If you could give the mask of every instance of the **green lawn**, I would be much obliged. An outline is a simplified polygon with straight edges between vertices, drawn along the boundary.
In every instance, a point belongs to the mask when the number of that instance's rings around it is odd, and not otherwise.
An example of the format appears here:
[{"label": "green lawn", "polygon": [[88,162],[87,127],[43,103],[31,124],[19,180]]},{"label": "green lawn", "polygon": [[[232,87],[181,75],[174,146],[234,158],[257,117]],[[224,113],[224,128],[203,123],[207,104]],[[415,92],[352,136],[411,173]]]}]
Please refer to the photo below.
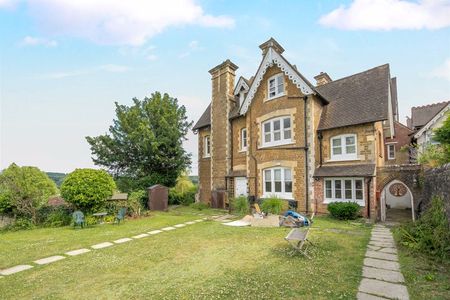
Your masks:
[{"label": "green lawn", "polygon": [[398,246],[399,255],[399,259],[401,266],[401,270],[405,278],[406,284],[408,288],[411,299],[450,299],[450,261],[444,262],[437,262],[424,255],[415,254],[400,245]]},{"label": "green lawn", "polygon": [[[74,257],[5,277],[0,279],[0,288],[2,299],[33,298],[58,299],[63,298],[80,299],[93,298],[108,299],[112,298],[135,299],[298,299],[303,297],[329,299],[354,299],[361,279],[362,262],[370,234],[370,228],[356,223],[338,221],[325,217],[315,219],[314,228],[311,232],[311,240],[316,244],[313,261],[294,254],[283,239],[289,229],[283,228],[244,228],[228,227],[214,221],[208,221],[100,250]],[[44,229],[0,234],[1,265],[8,266],[20,263],[28,263],[32,260],[105,241],[109,241],[197,218],[189,209],[181,209],[166,213],[159,213],[149,218],[128,221],[122,226],[105,225],[85,230],[75,230],[68,228]]]}]

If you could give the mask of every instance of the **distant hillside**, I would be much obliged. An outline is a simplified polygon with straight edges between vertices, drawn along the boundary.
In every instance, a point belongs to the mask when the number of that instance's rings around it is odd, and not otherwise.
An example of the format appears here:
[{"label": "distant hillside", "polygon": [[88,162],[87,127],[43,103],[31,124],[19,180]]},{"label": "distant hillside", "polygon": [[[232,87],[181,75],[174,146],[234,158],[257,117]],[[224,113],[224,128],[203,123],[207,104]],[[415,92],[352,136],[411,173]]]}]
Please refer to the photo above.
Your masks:
[{"label": "distant hillside", "polygon": [[60,187],[63,181],[67,174],[63,173],[50,172],[46,172],[46,173],[50,178],[51,179],[55,182],[58,188]]},{"label": "distant hillside", "polygon": [[189,176],[190,180],[195,184],[197,185],[198,183],[198,176]]}]

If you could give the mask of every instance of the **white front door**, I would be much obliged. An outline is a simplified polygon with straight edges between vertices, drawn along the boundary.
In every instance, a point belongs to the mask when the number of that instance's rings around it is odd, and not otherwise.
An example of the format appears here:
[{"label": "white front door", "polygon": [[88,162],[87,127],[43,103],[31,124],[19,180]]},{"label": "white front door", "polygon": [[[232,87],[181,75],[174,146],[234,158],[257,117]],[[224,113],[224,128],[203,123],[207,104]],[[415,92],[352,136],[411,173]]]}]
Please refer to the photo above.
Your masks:
[{"label": "white front door", "polygon": [[235,177],[235,181],[234,179],[235,185],[235,197],[243,196],[247,196],[248,195],[247,190],[247,178],[245,177]]}]

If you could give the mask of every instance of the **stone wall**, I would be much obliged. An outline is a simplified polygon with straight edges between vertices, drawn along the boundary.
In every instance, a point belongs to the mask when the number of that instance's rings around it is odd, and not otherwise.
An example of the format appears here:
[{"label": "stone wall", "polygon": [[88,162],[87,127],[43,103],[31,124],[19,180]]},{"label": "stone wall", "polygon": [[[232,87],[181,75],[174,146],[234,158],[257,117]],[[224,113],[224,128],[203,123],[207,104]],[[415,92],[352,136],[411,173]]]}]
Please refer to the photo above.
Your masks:
[{"label": "stone wall", "polygon": [[425,171],[424,178],[422,200],[420,207],[420,211],[422,212],[427,209],[431,202],[432,197],[436,195],[443,198],[447,217],[450,225],[450,163],[449,163],[441,167],[432,169]]},{"label": "stone wall", "polygon": [[15,219],[8,216],[2,215],[0,215],[0,228],[2,228],[11,224],[14,223]]}]

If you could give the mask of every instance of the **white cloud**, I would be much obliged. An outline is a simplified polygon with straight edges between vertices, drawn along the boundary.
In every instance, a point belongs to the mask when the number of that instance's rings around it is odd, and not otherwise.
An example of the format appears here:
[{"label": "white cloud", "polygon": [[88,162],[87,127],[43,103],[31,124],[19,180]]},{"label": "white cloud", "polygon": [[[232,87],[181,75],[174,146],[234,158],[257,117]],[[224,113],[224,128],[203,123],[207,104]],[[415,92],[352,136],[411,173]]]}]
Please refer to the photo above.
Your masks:
[{"label": "white cloud", "polygon": [[438,29],[450,26],[450,0],[422,0],[415,2],[403,0],[355,0],[347,7],[342,5],[338,8],[323,16],[319,19],[319,23],[324,26],[347,30],[382,30],[405,29]]},{"label": "white cloud", "polygon": [[154,61],[158,59],[158,57],[154,54],[150,54],[146,56],[146,59],[149,61]]},{"label": "white cloud", "polygon": [[189,50],[181,53],[178,57],[180,58],[184,58],[190,55],[191,55],[192,52],[194,52],[198,51],[203,50],[203,49],[204,48],[199,46],[199,42],[195,40],[192,40],[188,45]]},{"label": "white cloud", "polygon": [[444,64],[434,69],[431,73],[432,77],[440,78],[450,81],[450,58],[448,58],[444,63]]},{"label": "white cloud", "polygon": [[0,8],[7,8],[7,9],[11,8],[15,8],[15,7],[18,2],[18,0],[0,0]]},{"label": "white cloud", "polygon": [[98,67],[98,68],[96,69],[101,70],[114,73],[120,73],[127,72],[130,68],[126,66],[111,64],[106,64],[108,65],[103,65]]},{"label": "white cloud", "polygon": [[58,45],[57,41],[44,38],[35,37],[29,36],[25,36],[20,43],[21,46],[37,46],[42,45],[48,47],[55,47]]},{"label": "white cloud", "polygon": [[170,27],[189,25],[198,25],[208,27],[230,28],[234,26],[234,19],[224,15],[214,16],[205,13],[200,5],[193,0],[169,0],[159,1],[137,0],[31,0],[25,0],[26,6],[40,28],[47,33],[59,35],[68,35],[87,39],[100,44],[131,45],[138,46],[142,45],[149,39]]}]

